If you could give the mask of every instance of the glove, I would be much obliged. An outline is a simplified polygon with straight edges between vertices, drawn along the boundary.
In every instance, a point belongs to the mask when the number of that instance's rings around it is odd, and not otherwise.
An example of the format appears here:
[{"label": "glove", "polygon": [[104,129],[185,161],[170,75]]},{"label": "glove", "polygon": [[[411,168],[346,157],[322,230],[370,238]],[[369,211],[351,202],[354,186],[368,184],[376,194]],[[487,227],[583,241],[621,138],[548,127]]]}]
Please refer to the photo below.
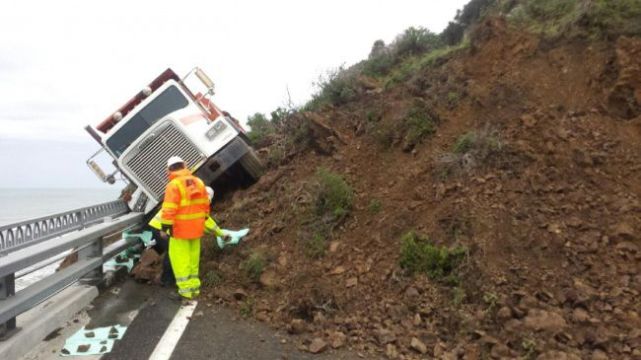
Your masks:
[{"label": "glove", "polygon": [[244,229],[237,231],[232,231],[225,229],[221,229],[224,237],[217,237],[217,243],[220,249],[222,249],[228,245],[237,245],[243,237],[247,235],[250,229]]},{"label": "glove", "polygon": [[161,227],[161,231],[168,234],[170,236],[172,236],[173,232],[173,227],[171,225],[163,224]]}]

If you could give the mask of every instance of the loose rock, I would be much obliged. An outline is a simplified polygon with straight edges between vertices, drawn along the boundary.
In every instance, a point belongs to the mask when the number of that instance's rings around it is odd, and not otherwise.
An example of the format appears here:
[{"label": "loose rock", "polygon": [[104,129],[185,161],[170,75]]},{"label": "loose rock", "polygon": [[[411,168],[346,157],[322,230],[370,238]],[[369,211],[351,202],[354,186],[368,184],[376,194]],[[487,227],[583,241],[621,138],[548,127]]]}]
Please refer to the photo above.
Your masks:
[{"label": "loose rock", "polygon": [[395,345],[391,344],[387,344],[385,353],[388,359],[397,359],[399,356],[399,354],[397,349]]},{"label": "loose rock", "polygon": [[396,341],[396,337],[392,331],[385,329],[378,329],[374,331],[374,334],[377,340],[380,345],[385,345],[392,342]]},{"label": "loose rock", "polygon": [[542,310],[532,309],[529,313],[527,317],[525,318],[523,323],[525,327],[538,331],[544,330],[549,331],[556,331],[565,328],[567,324],[564,318],[560,314],[553,312]]},{"label": "loose rock", "polygon": [[579,307],[575,309],[574,310],[572,316],[572,317],[575,322],[582,323],[588,321],[590,317],[588,313],[584,308]]},{"label": "loose rock", "polygon": [[277,277],[274,271],[264,271],[260,276],[259,281],[262,286],[269,288],[271,288],[277,285],[278,281],[277,282]]},{"label": "loose rock", "polygon": [[300,334],[306,331],[307,327],[305,323],[302,319],[293,319],[290,323],[287,329],[290,334]]},{"label": "loose rock", "polygon": [[415,337],[414,336],[411,340],[410,347],[414,350],[422,354],[423,354],[427,353],[427,347],[422,341]]},{"label": "loose rock", "polygon": [[339,348],[344,346],[346,341],[346,336],[343,332],[337,331],[330,333],[330,339],[329,337],[331,347],[335,349]]},{"label": "loose rock", "polygon": [[314,338],[309,346],[309,352],[316,354],[325,351],[327,347],[327,344],[323,339],[319,338]]}]

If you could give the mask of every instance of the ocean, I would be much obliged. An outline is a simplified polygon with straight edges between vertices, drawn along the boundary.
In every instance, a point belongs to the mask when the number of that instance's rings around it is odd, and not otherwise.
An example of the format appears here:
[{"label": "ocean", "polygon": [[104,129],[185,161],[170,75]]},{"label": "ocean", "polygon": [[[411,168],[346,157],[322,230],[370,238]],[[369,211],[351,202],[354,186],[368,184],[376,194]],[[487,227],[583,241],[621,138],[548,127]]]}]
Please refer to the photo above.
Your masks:
[{"label": "ocean", "polygon": [[[105,202],[116,200],[120,193],[120,189],[115,187],[102,189],[14,189],[0,188],[0,226],[47,215]],[[49,259],[40,263],[21,271],[16,280],[16,291],[19,291],[32,284],[56,272],[59,261],[50,264]],[[70,251],[66,251],[62,255],[70,254]]]},{"label": "ocean", "polygon": [[114,188],[94,189],[20,189],[0,188],[0,226],[47,215],[52,214],[109,201],[116,200],[120,193],[120,187],[112,187]]}]

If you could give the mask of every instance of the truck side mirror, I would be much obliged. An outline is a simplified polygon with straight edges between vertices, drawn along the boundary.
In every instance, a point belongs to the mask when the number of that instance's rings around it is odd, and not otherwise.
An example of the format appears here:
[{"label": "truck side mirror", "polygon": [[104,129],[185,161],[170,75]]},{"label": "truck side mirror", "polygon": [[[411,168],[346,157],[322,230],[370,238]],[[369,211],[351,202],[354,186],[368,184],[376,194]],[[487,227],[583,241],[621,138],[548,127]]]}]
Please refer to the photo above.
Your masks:
[{"label": "truck side mirror", "polygon": [[106,174],[105,173],[96,162],[92,160],[87,160],[87,164],[92,171],[101,181],[105,182],[109,181],[106,179],[108,178]]},{"label": "truck side mirror", "polygon": [[214,91],[214,84],[213,82],[203,70],[199,68],[195,68],[195,74],[200,80],[207,88],[210,95],[213,95]]}]

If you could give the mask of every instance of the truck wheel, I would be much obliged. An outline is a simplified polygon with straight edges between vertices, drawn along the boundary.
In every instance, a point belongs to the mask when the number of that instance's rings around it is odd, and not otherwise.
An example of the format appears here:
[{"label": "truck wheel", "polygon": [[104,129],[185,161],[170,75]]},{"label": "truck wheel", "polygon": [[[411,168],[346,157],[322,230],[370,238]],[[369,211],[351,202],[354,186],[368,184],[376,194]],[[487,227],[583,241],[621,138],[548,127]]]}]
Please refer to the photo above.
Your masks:
[{"label": "truck wheel", "polygon": [[240,163],[247,174],[252,178],[254,182],[259,179],[263,172],[263,166],[260,160],[254,150],[250,149],[240,160]]}]

